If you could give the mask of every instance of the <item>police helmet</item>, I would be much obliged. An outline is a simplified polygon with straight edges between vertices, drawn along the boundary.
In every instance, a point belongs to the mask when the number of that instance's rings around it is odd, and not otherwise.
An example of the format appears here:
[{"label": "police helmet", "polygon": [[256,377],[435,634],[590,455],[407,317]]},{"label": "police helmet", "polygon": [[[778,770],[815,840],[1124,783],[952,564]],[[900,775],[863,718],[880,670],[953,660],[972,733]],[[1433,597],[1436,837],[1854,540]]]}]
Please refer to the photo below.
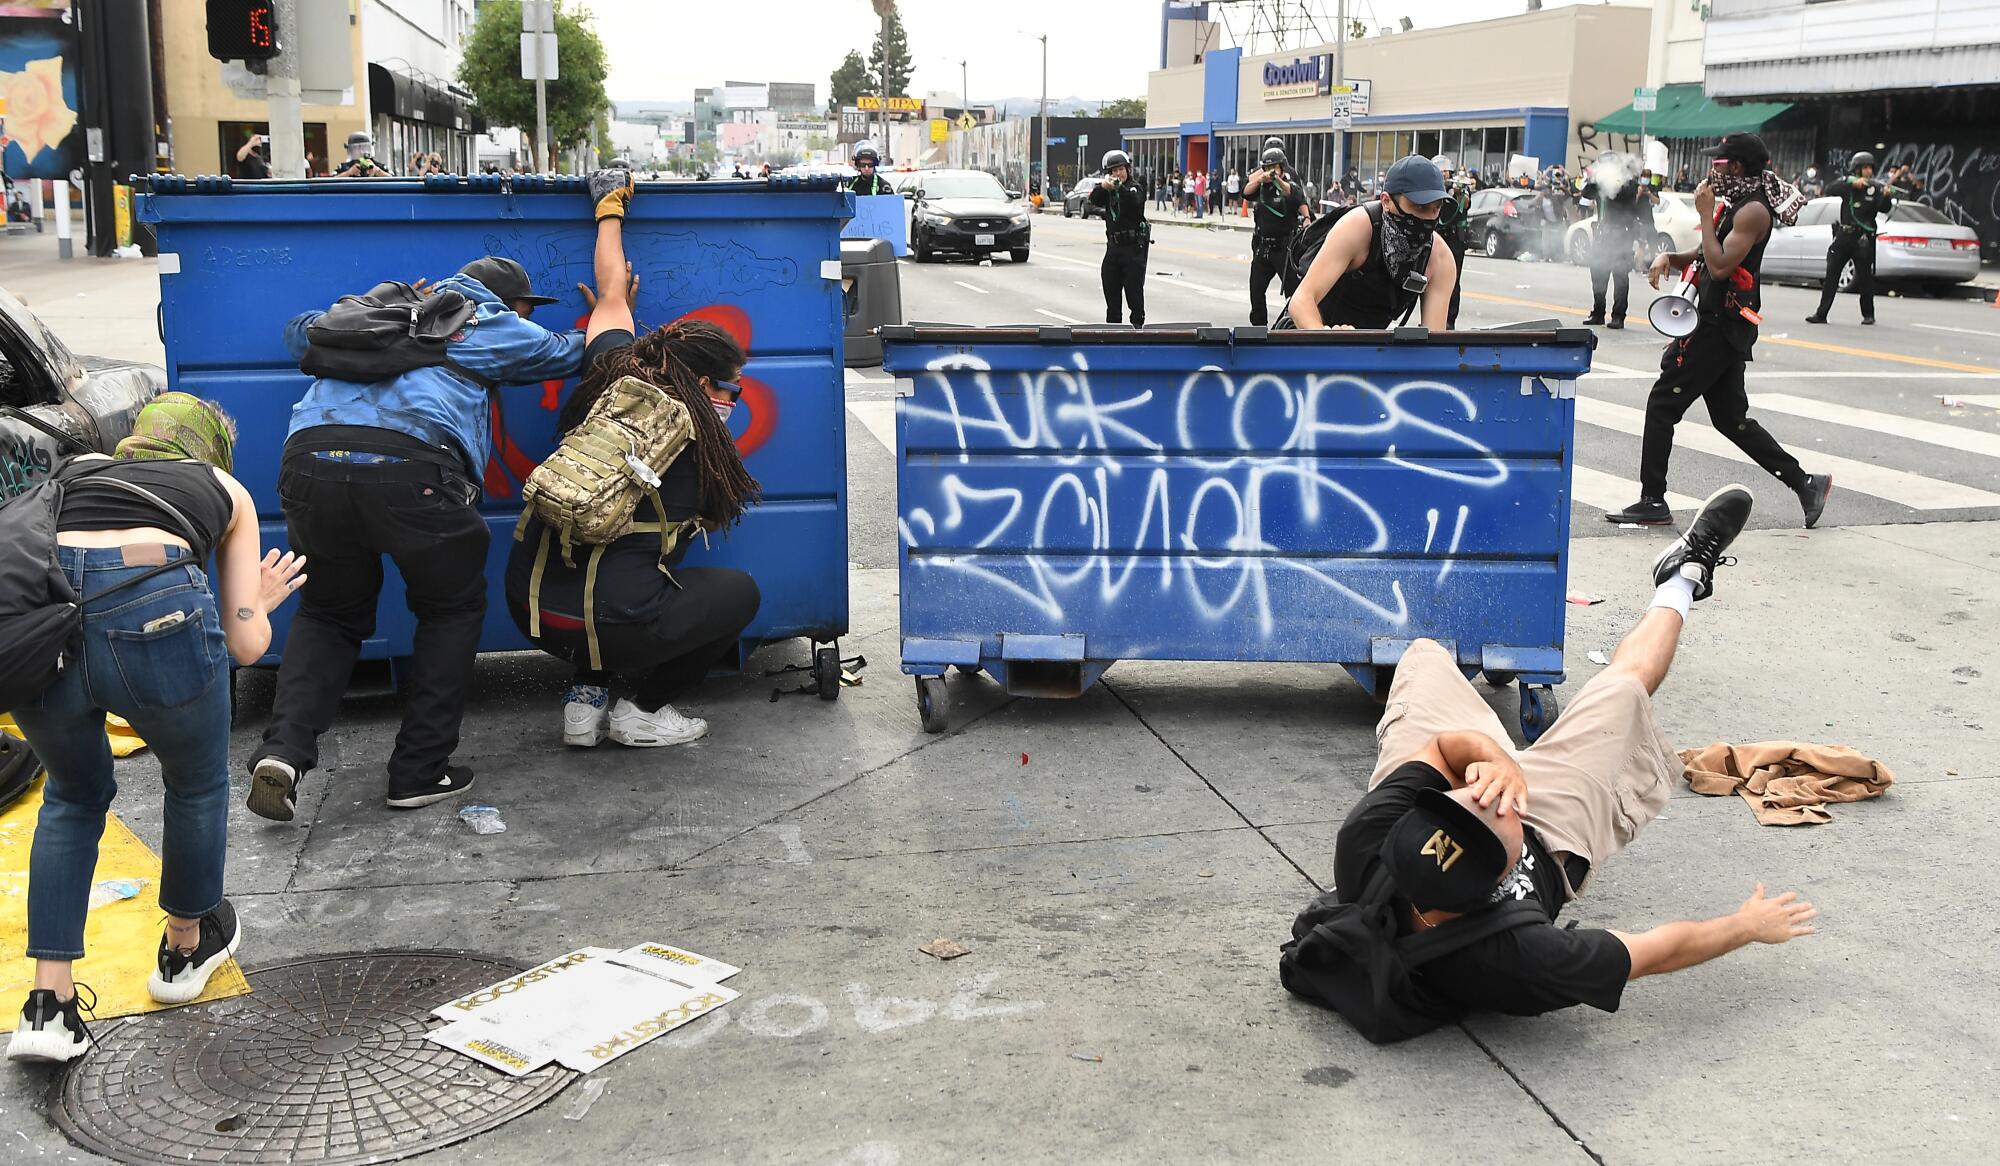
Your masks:
[{"label": "police helmet", "polygon": [[364,150],[371,149],[374,143],[371,135],[365,131],[355,131],[348,136],[344,145],[351,150],[357,148]]},{"label": "police helmet", "polygon": [[1456,172],[1457,168],[1453,160],[1449,155],[1440,154],[1433,157],[1431,161],[1441,172],[1448,173]]},{"label": "police helmet", "polygon": [[852,161],[859,163],[864,161],[879,165],[879,154],[873,146],[863,145],[854,152]]},{"label": "police helmet", "polygon": [[1115,149],[1104,153],[1101,164],[1101,169],[1107,173],[1118,167],[1130,167],[1131,159],[1125,151]]},{"label": "police helmet", "polygon": [[1271,136],[1266,138],[1264,145],[1267,149],[1274,148],[1278,148],[1282,149],[1284,144],[1283,139],[1277,136]]},{"label": "police helmet", "polygon": [[1277,166],[1286,164],[1287,156],[1284,150],[1277,146],[1270,146],[1263,151],[1261,157],[1261,164],[1265,166]]},{"label": "police helmet", "polygon": [[1857,173],[1864,167],[1873,168],[1877,166],[1876,159],[1872,153],[1865,151],[1859,151],[1854,154],[1850,163],[1850,173]]}]

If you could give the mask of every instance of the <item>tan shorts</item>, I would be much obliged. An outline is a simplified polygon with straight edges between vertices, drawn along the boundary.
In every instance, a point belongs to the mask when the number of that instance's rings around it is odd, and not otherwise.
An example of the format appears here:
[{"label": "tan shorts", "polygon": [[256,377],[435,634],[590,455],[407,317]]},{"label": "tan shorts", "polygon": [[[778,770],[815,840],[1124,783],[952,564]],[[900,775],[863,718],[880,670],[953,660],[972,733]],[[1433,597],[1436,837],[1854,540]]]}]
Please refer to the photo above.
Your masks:
[{"label": "tan shorts", "polygon": [[1589,861],[1593,875],[1600,864],[1625,846],[1663,809],[1682,766],[1655,719],[1649,695],[1635,678],[1611,671],[1593,678],[1536,743],[1525,750],[1515,750],[1500,721],[1440,645],[1426,638],[1413,642],[1398,664],[1378,731],[1378,762],[1369,784],[1371,789],[1399,766],[1420,754],[1440,732],[1469,729],[1487,734],[1513,753],[1529,784],[1529,809],[1523,816],[1553,853],[1577,855]]}]

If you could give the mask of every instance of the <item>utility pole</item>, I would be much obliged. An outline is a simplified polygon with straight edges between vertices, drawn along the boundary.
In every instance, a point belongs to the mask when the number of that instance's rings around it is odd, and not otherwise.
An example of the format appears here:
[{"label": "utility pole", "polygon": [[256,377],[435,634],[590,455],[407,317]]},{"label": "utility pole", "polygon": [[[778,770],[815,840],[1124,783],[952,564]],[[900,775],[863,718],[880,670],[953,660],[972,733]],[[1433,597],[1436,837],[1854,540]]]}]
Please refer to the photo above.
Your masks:
[{"label": "utility pole", "polygon": [[895,0],[873,0],[873,6],[881,22],[880,40],[881,60],[880,90],[881,94],[881,107],[879,113],[880,137],[877,150],[884,154],[884,160],[892,162],[894,158],[890,154],[889,128],[890,98],[889,74],[890,62],[890,22],[895,13]]},{"label": "utility pole", "polygon": [[534,160],[538,172],[548,173],[553,171],[553,150],[548,138],[546,83],[552,78],[545,76],[549,44],[544,38],[554,39],[554,16],[552,0],[524,0],[522,7],[524,25],[523,42],[523,55],[530,59],[530,75],[535,87],[537,121]]},{"label": "utility pole", "polygon": [[272,173],[275,178],[298,180],[306,177],[299,61],[301,45],[297,12],[298,0],[274,0],[280,51],[269,60],[267,71],[267,118],[269,123]]},{"label": "utility pole", "polygon": [[1042,44],[1042,83],[1039,120],[1040,124],[1040,190],[1030,192],[1042,194],[1045,204],[1047,197],[1048,176],[1047,153],[1049,132],[1047,100],[1047,34],[1041,34],[1038,38]]},{"label": "utility pole", "polygon": [[[1345,85],[1345,44],[1348,32],[1348,17],[1347,0],[1339,0],[1337,8],[1337,29],[1333,78],[1333,86],[1338,87]],[[1346,129],[1334,123],[1331,127],[1334,164],[1333,181],[1344,183],[1346,171],[1345,139]],[[1356,192],[1348,191],[1347,195],[1351,203],[1357,201]]]},{"label": "utility pole", "polygon": [[960,63],[962,72],[961,101],[965,113],[970,113],[969,85],[967,67],[967,61],[962,59]]}]

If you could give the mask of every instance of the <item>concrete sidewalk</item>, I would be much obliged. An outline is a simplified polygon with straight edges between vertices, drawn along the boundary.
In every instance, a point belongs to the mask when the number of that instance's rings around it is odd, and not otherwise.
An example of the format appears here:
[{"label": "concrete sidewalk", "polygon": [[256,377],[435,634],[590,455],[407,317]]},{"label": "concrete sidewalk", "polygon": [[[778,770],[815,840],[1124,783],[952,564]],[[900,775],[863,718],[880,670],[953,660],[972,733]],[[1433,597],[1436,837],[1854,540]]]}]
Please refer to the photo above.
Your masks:
[{"label": "concrete sidewalk", "polygon": [[[898,674],[896,573],[857,569],[848,652],[868,655],[867,682],[833,702],[769,695],[790,677],[713,680],[686,707],[712,721],[711,737],[686,749],[565,751],[556,732],[564,667],[534,654],[482,658],[460,755],[480,770],[474,799],[500,807],[509,831],[481,838],[458,821],[456,802],[396,815],[381,808],[382,766],[400,709],[393,697],[349,700],[292,827],[233,813],[230,885],[246,924],[245,965],[351,950],[458,947],[533,962],[579,945],[666,940],[742,965],[740,1001],[599,1071],[608,1090],[581,1121],[562,1121],[558,1104],[435,1157],[455,1162],[1325,1161],[1346,1144],[1381,1162],[1967,1162],[1986,1158],[1997,1122],[1995,928],[1982,909],[2000,839],[1995,823],[2000,526],[1964,524],[1746,534],[1713,599],[1697,606],[1659,712],[1678,744],[1791,738],[1851,744],[1895,767],[1898,785],[1819,828],[1762,829],[1741,802],[1679,793],[1631,853],[1609,864],[1575,918],[1629,929],[1732,910],[1756,882],[1802,890],[1821,907],[1820,934],[1630,987],[1616,1015],[1579,1009],[1533,1021],[1481,1016],[1401,1046],[1379,1049],[1279,988],[1274,961],[1293,914],[1330,878],[1333,836],[1372,766],[1376,707],[1335,667],[1122,664],[1082,699],[1009,700],[984,678],[952,677],[953,732],[921,733],[909,681]],[[1571,587],[1611,598],[1570,610],[1567,701],[1642,608],[1662,533],[1577,541]],[[13,1158],[77,1153],[41,1116],[43,1073],[5,1069],[0,1101],[22,1133]],[[145,755],[121,765],[119,813],[157,844],[157,766]],[[269,708],[270,675],[250,672],[243,682],[234,754],[246,756]],[[914,949],[939,935],[960,939],[973,954],[944,964]],[[759,669],[805,659],[796,643],[760,652]],[[1506,689],[1490,697],[1511,728],[1516,697]]]}]

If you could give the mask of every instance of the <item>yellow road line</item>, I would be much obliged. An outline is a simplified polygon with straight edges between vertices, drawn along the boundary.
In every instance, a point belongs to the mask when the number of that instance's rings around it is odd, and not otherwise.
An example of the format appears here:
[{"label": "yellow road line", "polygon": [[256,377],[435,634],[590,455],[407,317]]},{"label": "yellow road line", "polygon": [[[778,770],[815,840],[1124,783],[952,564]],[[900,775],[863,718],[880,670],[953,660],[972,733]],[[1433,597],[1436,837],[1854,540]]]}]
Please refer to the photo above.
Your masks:
[{"label": "yellow road line", "polygon": [[1584,317],[1588,315],[1588,310],[1576,307],[1550,304],[1542,302],[1467,290],[1462,293],[1462,299],[1472,299],[1535,308]]}]

